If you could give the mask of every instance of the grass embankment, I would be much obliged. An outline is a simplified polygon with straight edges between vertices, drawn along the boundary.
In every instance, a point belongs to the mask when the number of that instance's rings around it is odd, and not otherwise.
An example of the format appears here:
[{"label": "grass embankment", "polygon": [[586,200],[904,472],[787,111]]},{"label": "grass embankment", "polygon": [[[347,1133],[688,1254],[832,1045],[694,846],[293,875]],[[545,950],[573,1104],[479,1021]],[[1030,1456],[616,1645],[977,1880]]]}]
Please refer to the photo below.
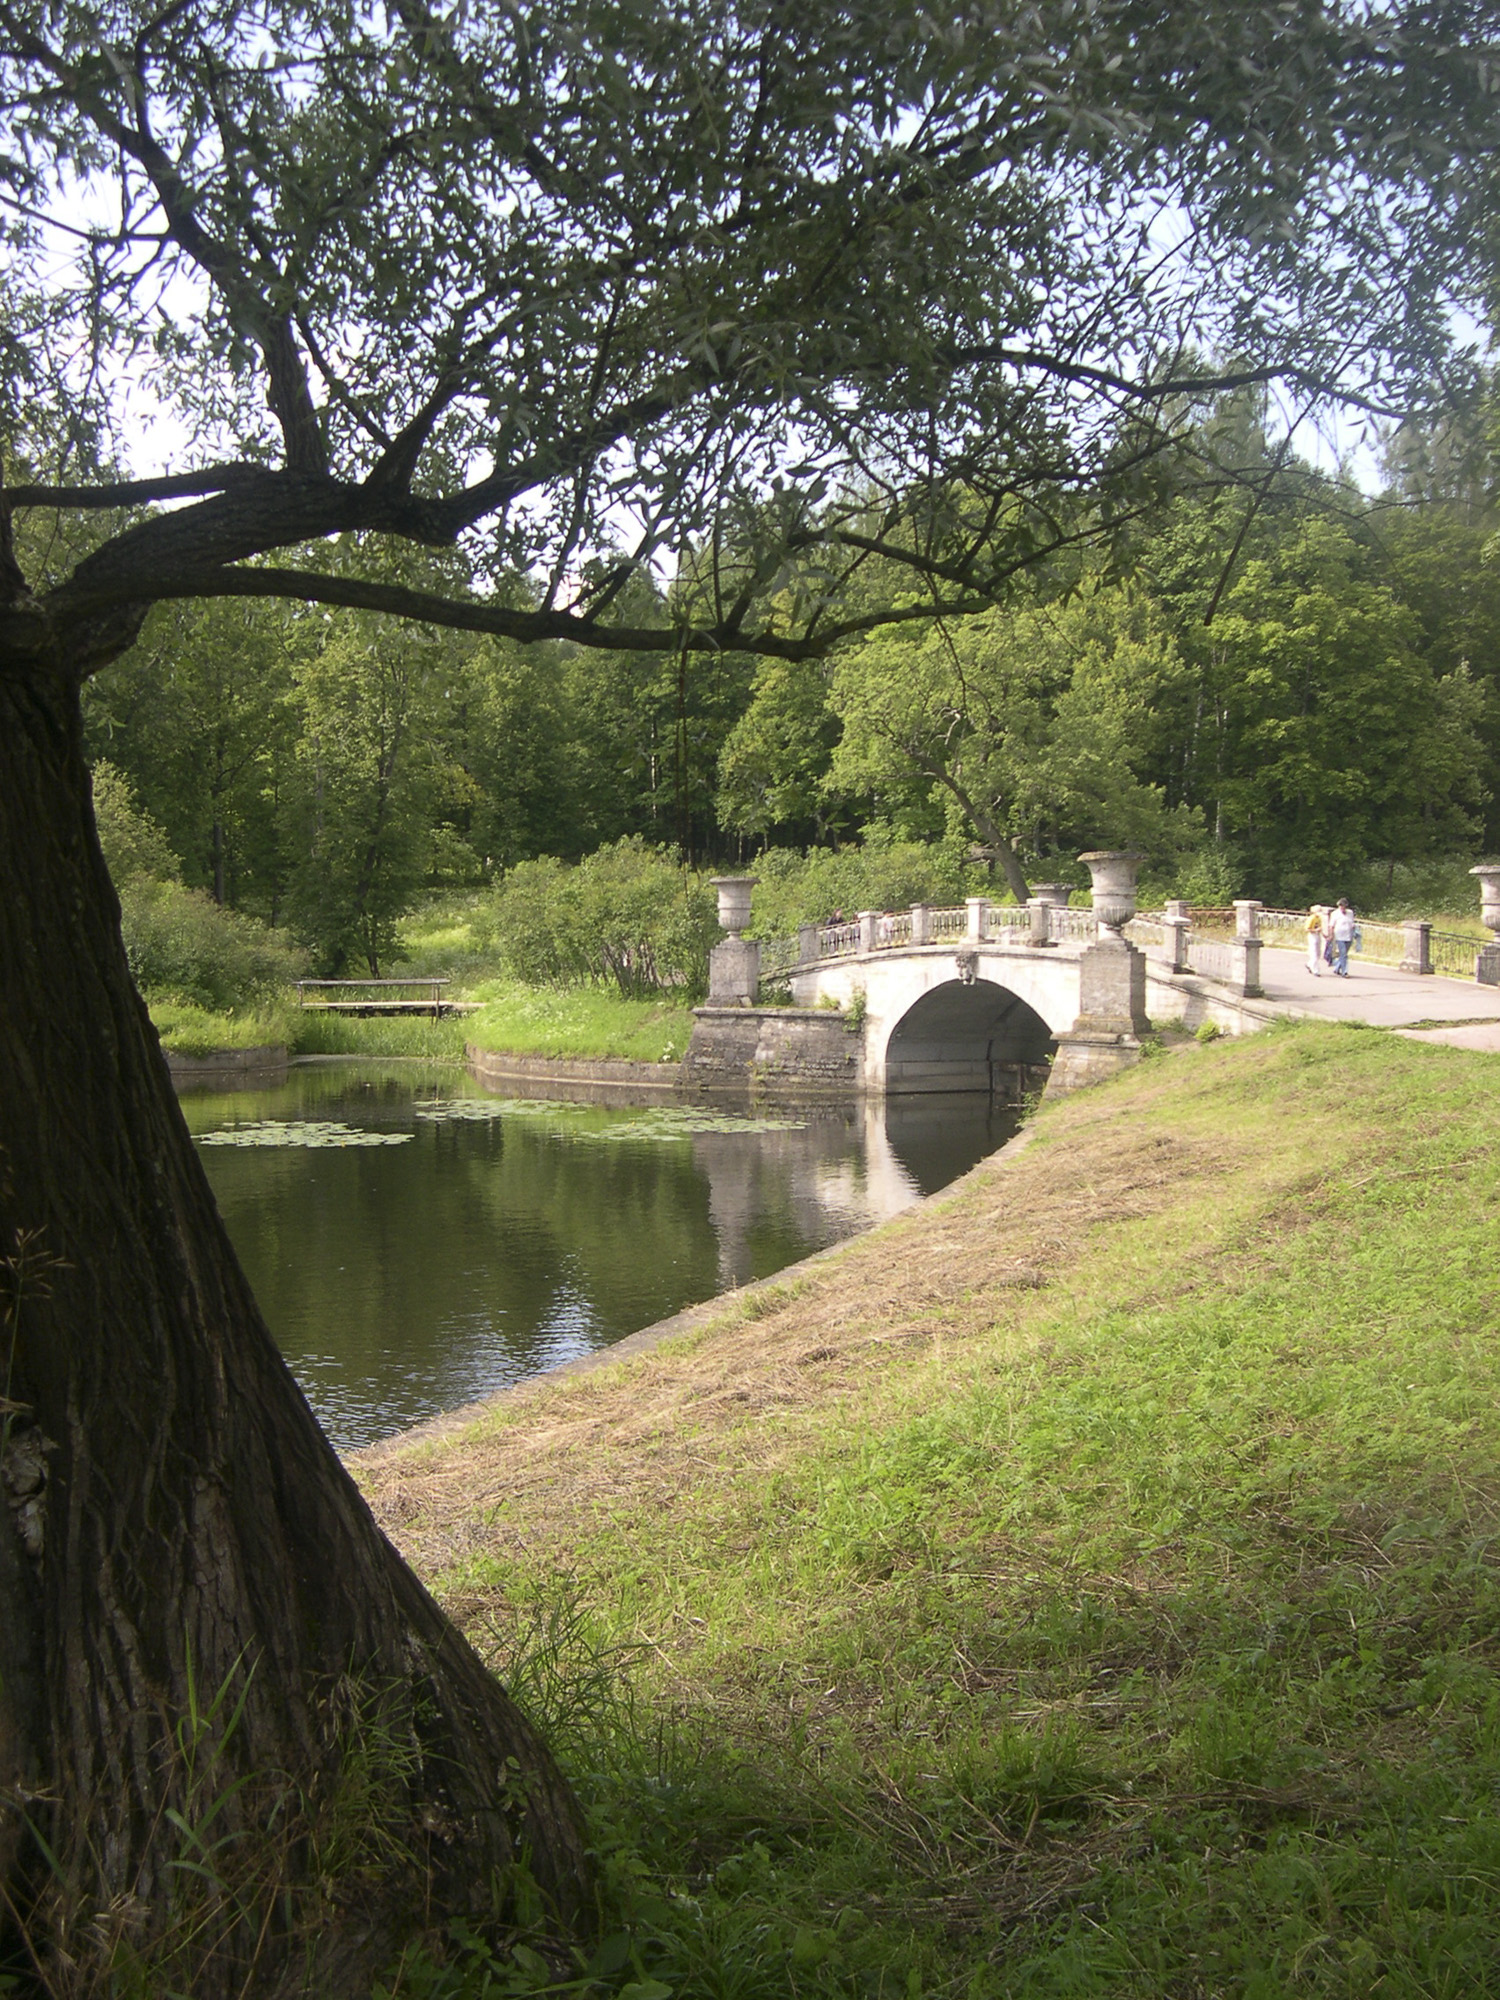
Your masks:
[{"label": "grass embankment", "polygon": [[492,980],[475,988],[472,997],[485,1003],[480,1012],[467,1017],[466,1036],[478,1047],[507,1053],[585,1058],[623,1058],[646,1062],[671,1062],[683,1058],[694,1020],[689,1005],[668,1000],[631,1001],[603,987],[537,988],[512,981]]},{"label": "grass embankment", "polygon": [[288,1045],[294,1036],[295,1008],[288,1004],[269,1003],[259,1009],[230,1013],[213,1012],[194,1005],[154,999],[149,1004],[150,1017],[159,1034],[163,1047],[182,1056],[201,1057],[225,1051]]},{"label": "grass embankment", "polygon": [[466,1041],[498,1052],[593,1059],[624,1058],[647,1062],[672,1062],[683,1057],[692,1028],[691,1009],[671,1002],[629,1001],[601,988],[546,989],[493,979],[475,988],[470,996],[484,1003],[478,1012],[436,1021],[418,1015],[360,1018],[286,1005],[248,1014],[214,1014],[169,1002],[152,1002],[151,1013],[166,1048],[188,1056],[283,1042],[293,1053],[462,1060]]},{"label": "grass embankment", "polygon": [[1463,1995],[1500,1991],[1500,1390],[1495,1222],[1500,1205],[1500,1095],[1493,1060],[1368,1032],[1304,1026],[1188,1050],[1041,1113],[1033,1145],[798,1278],[726,1309],[712,1328],[587,1379],[521,1389],[461,1435],[368,1463],[360,1474],[385,1524],[551,1732],[592,1812],[621,1971],[575,1990],[604,1993],[646,1973],[685,1996]]}]

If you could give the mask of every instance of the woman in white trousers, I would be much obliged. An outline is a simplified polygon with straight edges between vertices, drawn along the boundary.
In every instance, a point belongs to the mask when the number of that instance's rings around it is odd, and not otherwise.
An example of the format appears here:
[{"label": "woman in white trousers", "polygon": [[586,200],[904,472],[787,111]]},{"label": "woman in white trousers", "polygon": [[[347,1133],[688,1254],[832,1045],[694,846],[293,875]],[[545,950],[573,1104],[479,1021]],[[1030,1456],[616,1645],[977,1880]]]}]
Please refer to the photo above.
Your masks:
[{"label": "woman in white trousers", "polygon": [[1305,925],[1308,954],[1308,970],[1314,976],[1320,976],[1323,968],[1323,952],[1325,940],[1325,912],[1322,906],[1311,906]]}]

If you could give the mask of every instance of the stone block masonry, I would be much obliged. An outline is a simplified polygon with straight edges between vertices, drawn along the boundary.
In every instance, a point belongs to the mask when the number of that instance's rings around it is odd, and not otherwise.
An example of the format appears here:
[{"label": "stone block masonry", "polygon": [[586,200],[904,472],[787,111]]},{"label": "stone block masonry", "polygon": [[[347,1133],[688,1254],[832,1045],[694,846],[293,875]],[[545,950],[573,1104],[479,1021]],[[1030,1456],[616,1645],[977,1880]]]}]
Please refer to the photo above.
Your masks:
[{"label": "stone block masonry", "polygon": [[833,1009],[709,1005],[694,1010],[694,1028],[682,1069],[682,1084],[688,1088],[768,1088],[783,1093],[847,1097],[864,1089],[864,1037]]}]

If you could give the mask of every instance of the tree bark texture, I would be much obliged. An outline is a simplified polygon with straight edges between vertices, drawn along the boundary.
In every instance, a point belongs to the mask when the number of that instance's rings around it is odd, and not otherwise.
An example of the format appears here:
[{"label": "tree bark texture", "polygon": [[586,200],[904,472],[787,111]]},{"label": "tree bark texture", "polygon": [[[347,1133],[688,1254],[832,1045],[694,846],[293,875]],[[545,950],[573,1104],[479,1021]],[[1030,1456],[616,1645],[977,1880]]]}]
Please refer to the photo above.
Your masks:
[{"label": "tree bark texture", "polygon": [[[0,620],[0,1476],[0,1922],[52,1965],[51,1990],[71,1992],[56,1925],[108,1911],[115,1929],[149,1942],[182,1890],[183,1835],[168,1810],[191,1817],[203,1741],[213,1740],[216,1791],[248,1777],[213,1820],[213,1836],[251,1836],[267,1803],[327,1798],[348,1764],[354,1710],[398,1832],[364,1912],[424,1896],[428,1915],[491,1914],[515,1886],[521,1860],[560,1923],[578,1921],[587,1882],[580,1817],[542,1742],[379,1532],[282,1360],[242,1275],[173,1095],[165,1061],[125,963],[117,903],[95,835],[77,692],[79,660],[64,658],[36,607]],[[287,1991],[289,1944],[275,1915],[205,1951],[194,1994]],[[325,1866],[294,1826],[284,1855],[289,1881]],[[182,1723],[226,1686],[240,1694],[200,1730]],[[338,1931],[336,1883],[326,1933]]]}]

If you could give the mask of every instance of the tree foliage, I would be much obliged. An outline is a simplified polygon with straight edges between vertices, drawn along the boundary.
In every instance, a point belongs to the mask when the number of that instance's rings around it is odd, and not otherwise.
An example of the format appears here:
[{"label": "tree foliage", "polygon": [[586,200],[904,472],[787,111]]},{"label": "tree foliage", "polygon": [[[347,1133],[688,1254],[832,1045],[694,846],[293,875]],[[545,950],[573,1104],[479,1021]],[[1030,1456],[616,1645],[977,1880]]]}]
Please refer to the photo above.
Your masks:
[{"label": "tree foliage", "polygon": [[[798,657],[839,635],[841,591],[877,550],[922,601],[865,605],[854,624],[980,603],[1049,548],[1113,528],[1151,501],[1162,454],[1188,442],[1206,397],[1229,382],[1280,383],[1300,412],[1343,397],[1376,411],[1407,407],[1451,344],[1449,305],[1476,288],[1467,227],[1497,102],[1484,8],[1083,4],[985,9],[722,6],[671,0],[601,19],[569,0],[519,13],[351,10],[268,0],[202,11],[8,0],[0,11],[0,102],[14,141],[4,171],[12,261],[7,368],[28,399],[7,421],[13,504],[138,510],[56,586],[50,613],[95,658],[128,642],[150,597],[282,594],[429,616],[503,634],[671,650],[672,640]],[[372,571],[249,560],[346,533],[467,549],[482,587],[466,596]],[[89,482],[89,458],[111,460],[136,416],[165,406],[192,428],[191,462],[157,480]],[[630,622],[631,581],[691,549],[681,588],[654,629]],[[503,585],[515,574],[535,580],[524,606]],[[80,175],[106,220],[73,203]]]}]

